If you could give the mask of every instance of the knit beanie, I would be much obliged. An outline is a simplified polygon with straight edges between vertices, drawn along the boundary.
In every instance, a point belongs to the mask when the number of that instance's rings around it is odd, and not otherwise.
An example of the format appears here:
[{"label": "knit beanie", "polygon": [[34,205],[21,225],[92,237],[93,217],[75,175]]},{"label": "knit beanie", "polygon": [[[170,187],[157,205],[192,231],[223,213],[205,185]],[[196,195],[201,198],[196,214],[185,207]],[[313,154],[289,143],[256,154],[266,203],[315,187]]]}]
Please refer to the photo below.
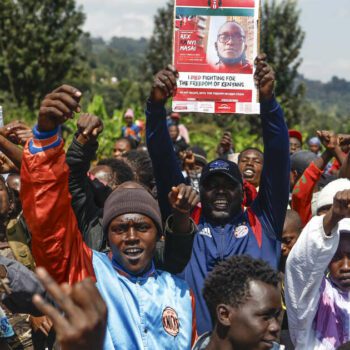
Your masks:
[{"label": "knit beanie", "polygon": [[319,195],[317,201],[317,210],[325,206],[332,205],[333,203],[334,196],[335,196],[337,192],[345,190],[350,190],[350,180],[341,178],[331,182],[322,189],[319,193]]},{"label": "knit beanie", "polygon": [[142,188],[118,188],[111,193],[105,202],[102,223],[104,233],[107,234],[110,222],[117,216],[130,213],[135,213],[144,215],[152,219],[157,228],[159,234],[162,234],[162,222],[161,215],[158,203],[146,189]]}]

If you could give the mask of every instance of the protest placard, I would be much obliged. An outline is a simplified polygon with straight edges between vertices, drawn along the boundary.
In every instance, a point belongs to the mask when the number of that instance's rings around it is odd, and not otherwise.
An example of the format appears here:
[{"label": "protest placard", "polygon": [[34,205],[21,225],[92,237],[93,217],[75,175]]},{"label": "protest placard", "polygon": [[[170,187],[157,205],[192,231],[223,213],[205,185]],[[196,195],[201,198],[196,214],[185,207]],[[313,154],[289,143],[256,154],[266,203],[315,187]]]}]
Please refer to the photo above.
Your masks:
[{"label": "protest placard", "polygon": [[178,87],[176,94],[173,99],[172,109],[177,112],[232,113],[255,114],[260,112],[257,89],[254,82],[254,69],[253,62],[258,53],[259,17],[260,0],[175,0],[174,27],[174,40],[173,63],[179,72]]}]

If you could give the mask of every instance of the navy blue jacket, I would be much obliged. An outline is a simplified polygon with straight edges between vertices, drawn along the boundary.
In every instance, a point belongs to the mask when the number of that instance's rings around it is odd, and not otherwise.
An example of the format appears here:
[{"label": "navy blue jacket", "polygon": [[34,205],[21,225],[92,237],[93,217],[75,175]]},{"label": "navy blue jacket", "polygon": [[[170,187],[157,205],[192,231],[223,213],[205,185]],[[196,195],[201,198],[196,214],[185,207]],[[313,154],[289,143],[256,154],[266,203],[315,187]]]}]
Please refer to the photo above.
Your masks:
[{"label": "navy blue jacket", "polygon": [[[242,211],[232,218],[231,222],[225,226],[215,225],[202,216],[198,228],[198,233],[193,237],[184,236],[168,235],[165,250],[165,261],[172,260],[171,265],[176,269],[176,264],[180,265],[182,270],[180,274],[189,284],[195,295],[198,335],[211,330],[212,326],[209,313],[202,295],[205,277],[213,268],[217,262],[233,255],[245,254],[268,261],[272,267],[277,269],[279,262],[281,245],[280,240],[288,203],[289,189],[289,171],[290,171],[288,130],[283,117],[283,112],[276,100],[272,100],[261,104],[261,116],[264,146],[264,163],[258,196],[249,210]],[[184,181],[173,151],[170,138],[166,127],[165,110],[163,106],[149,103],[146,108],[147,124],[146,129],[147,143],[154,169],[159,199],[163,217],[171,213],[171,209],[166,196],[170,192],[171,187]]]}]

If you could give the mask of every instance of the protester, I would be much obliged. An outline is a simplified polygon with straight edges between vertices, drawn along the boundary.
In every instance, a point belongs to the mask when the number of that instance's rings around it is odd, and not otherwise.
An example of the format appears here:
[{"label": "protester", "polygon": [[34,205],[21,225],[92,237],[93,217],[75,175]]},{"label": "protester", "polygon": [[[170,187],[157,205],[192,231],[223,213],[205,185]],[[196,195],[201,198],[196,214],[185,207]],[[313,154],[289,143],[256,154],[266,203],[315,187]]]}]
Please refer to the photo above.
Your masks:
[{"label": "protester", "polygon": [[[23,211],[31,229],[33,242],[33,252],[38,266],[44,266],[58,283],[67,282],[71,285],[88,277],[92,277],[108,308],[107,329],[103,349],[139,348],[168,349],[189,349],[196,336],[196,330],[193,298],[186,282],[164,271],[156,270],[152,261],[155,251],[157,239],[162,233],[162,222],[158,204],[146,189],[140,188],[119,188],[112,192],[105,203],[102,224],[111,249],[110,254],[100,253],[90,249],[83,241],[74,212],[70,205],[71,199],[68,189],[68,168],[66,164],[62,141],[58,135],[59,126],[72,116],[74,111],[78,112],[82,109],[79,104],[81,93],[73,87],[63,85],[46,96],[41,105],[37,125],[34,129],[34,138],[25,148],[23,157],[21,174]],[[101,128],[101,124],[90,124],[84,135],[89,139],[96,136]],[[181,201],[181,207],[187,208],[188,204]],[[178,232],[184,236],[190,232]]]},{"label": "protester", "polygon": [[215,66],[218,70],[232,73],[251,74],[253,70],[252,65],[248,61],[246,57],[247,44],[246,43],[246,33],[241,25],[234,21],[228,21],[219,28],[215,45],[215,49],[218,57],[218,61]]},{"label": "protester", "polygon": [[121,137],[116,140],[113,151],[113,155],[115,158],[119,158],[123,156],[122,155],[131,150],[136,148],[136,144],[134,143],[132,139],[123,137]]},{"label": "protester", "polygon": [[309,150],[319,156],[321,155],[321,147],[322,149],[321,143],[318,137],[311,137],[308,142]]},{"label": "protester", "polygon": [[256,188],[258,188],[260,184],[261,174],[263,169],[264,157],[263,153],[259,149],[253,148],[247,148],[241,152],[238,158],[238,163],[239,169],[242,175],[243,179],[251,184]]},{"label": "protester", "polygon": [[278,274],[266,263],[260,260],[255,260],[247,256],[235,256],[218,263],[206,278],[203,291],[203,295],[211,315],[213,324],[213,331],[203,334],[198,340],[193,350],[231,350],[242,349],[246,350],[267,349],[280,349],[277,343],[280,328],[279,317],[281,310],[281,303]]},{"label": "protester", "polygon": [[179,135],[179,127],[175,124],[171,123],[169,124],[168,125],[168,131],[171,139],[173,143],[174,151],[179,159],[181,158],[180,154],[189,148],[189,146],[183,138]]},{"label": "protester", "polygon": [[301,150],[303,142],[302,135],[298,130],[291,129],[288,133],[289,133],[290,154],[291,155]]},{"label": "protester", "polygon": [[126,112],[124,116],[124,118],[126,125],[122,127],[122,137],[125,138],[129,138],[133,140],[137,145],[141,140],[141,128],[137,125],[134,122],[134,112],[130,107]]},{"label": "protester", "polygon": [[184,124],[180,123],[181,116],[180,113],[175,112],[171,112],[169,118],[169,122],[178,126],[179,133],[179,137],[182,137],[188,145],[189,143],[190,145],[190,138],[188,130]]},{"label": "protester", "polygon": [[[291,337],[296,349],[306,350],[321,349],[335,349],[342,344],[350,340],[350,334],[348,326],[348,322],[350,315],[350,301],[349,297],[350,285],[349,275],[350,237],[350,181],[346,180],[348,184],[347,190],[339,190],[333,187],[333,193],[328,193],[327,197],[332,199],[333,204],[324,216],[316,216],[307,224],[290,253],[287,261],[285,287],[288,318]],[[325,186],[320,195],[322,197],[322,192],[327,191]]]},{"label": "protester", "polygon": [[[171,234],[166,235],[165,264],[177,268],[177,272],[188,282],[194,292],[196,300],[196,311],[199,335],[212,329],[210,317],[201,293],[205,278],[217,262],[233,255],[248,254],[256,258],[262,258],[270,263],[272,267],[278,268],[280,251],[280,240],[288,199],[289,165],[288,146],[288,133],[281,109],[273,97],[274,73],[267,63],[265,55],[260,55],[256,61],[256,73],[262,106],[262,125],[265,148],[264,155],[264,165],[258,197],[247,211],[242,211],[243,193],[243,181],[237,165],[226,160],[216,160],[210,163],[204,168],[201,176],[200,191],[202,215],[196,236]],[[166,130],[165,112],[164,103],[176,88],[177,73],[171,66],[156,75],[146,112],[147,118],[146,133],[149,150],[153,165],[158,191],[159,203],[163,204],[162,200],[167,186],[176,186],[178,182],[184,182],[180,169],[178,169],[170,138]],[[171,214],[166,206],[161,212]],[[177,249],[181,246],[188,248]]]}]

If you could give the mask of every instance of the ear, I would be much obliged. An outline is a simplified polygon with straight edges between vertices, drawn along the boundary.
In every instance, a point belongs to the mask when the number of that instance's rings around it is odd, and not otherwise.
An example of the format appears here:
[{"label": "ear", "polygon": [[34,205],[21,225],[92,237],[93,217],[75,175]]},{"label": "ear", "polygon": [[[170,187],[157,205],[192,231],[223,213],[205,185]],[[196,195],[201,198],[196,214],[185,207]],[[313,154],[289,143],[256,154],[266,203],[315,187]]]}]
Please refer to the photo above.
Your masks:
[{"label": "ear", "polygon": [[217,322],[221,324],[222,326],[226,326],[227,327],[231,325],[230,316],[230,315],[232,312],[232,307],[228,305],[224,304],[219,304],[216,308],[216,310]]}]

